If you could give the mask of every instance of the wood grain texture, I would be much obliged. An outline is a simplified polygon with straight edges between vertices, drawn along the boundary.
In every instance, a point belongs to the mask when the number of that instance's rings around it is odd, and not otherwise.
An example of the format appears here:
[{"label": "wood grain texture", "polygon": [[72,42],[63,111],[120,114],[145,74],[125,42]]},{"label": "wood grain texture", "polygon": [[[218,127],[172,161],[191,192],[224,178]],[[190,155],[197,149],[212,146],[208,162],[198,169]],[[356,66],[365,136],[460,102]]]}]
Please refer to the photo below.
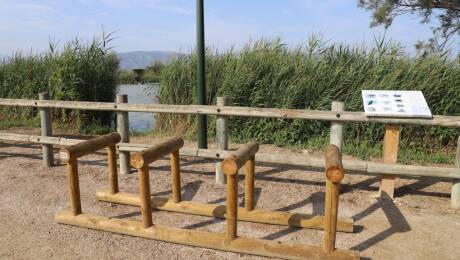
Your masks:
[{"label": "wood grain texture", "polygon": [[172,201],[176,203],[180,202],[181,200],[181,184],[180,165],[179,150],[175,150],[177,151],[172,152],[170,162],[171,166],[172,184]]},{"label": "wood grain texture", "polygon": [[109,146],[116,145],[122,139],[118,133],[111,133],[109,134],[93,138],[64,148],[62,152],[67,153],[67,159],[76,158],[92,153]]},{"label": "wood grain texture", "polygon": [[331,121],[334,122],[375,122],[384,124],[415,125],[440,126],[456,128],[460,128],[460,116],[448,116],[434,115],[432,119],[406,118],[374,117],[369,117],[363,112],[351,112],[347,111],[341,112],[313,110],[280,109],[274,108],[263,108],[243,107],[227,106],[223,107],[200,105],[178,105],[156,104],[120,104],[104,102],[64,101],[48,101],[17,99],[8,99],[0,98],[0,106],[13,106],[26,107],[49,108],[58,108],[103,111],[132,112],[166,113],[185,114],[201,114],[227,116],[256,117],[267,118],[297,119]]},{"label": "wood grain texture", "polygon": [[[397,164],[397,159],[399,146],[400,132],[400,125],[385,125],[385,133],[383,145],[383,163],[388,164]],[[384,174],[381,179],[379,193],[379,197],[383,197],[394,198],[394,192],[395,182],[396,176]]]},{"label": "wood grain texture", "polygon": [[237,231],[238,209],[238,204],[237,206],[238,200],[238,175],[227,175],[227,187],[226,210],[226,241],[230,241],[234,240],[237,236]]},{"label": "wood grain texture", "polygon": [[177,137],[173,137],[159,143],[151,146],[144,150],[140,152],[133,154],[131,158],[131,165],[136,168],[139,169],[146,166],[164,156],[180,149],[184,144],[183,138]]},{"label": "wood grain texture", "polygon": [[79,178],[77,161],[75,157],[74,159],[67,161],[68,186],[69,190],[70,199],[71,207],[71,211],[73,215],[77,215],[82,213],[81,202],[79,183]]},{"label": "wood grain texture", "polygon": [[255,173],[255,158],[253,155],[245,164],[245,186],[244,184],[245,190],[244,196],[245,200],[245,208],[248,212],[249,211],[253,210],[255,206],[254,203],[254,195]]},{"label": "wood grain texture", "polygon": [[144,228],[141,222],[133,220],[110,218],[89,214],[82,214],[74,217],[71,212],[64,211],[55,214],[55,221],[59,223],[104,231],[162,241],[193,246],[225,251],[285,259],[305,259],[346,260],[351,259],[355,260],[359,259],[359,252],[350,250],[336,250],[328,255],[321,247],[297,244],[293,244],[280,241],[273,241],[243,237],[239,237],[231,241],[226,241],[226,234],[215,233],[168,227],[157,224],[148,228]]},{"label": "wood grain texture", "polygon": [[108,160],[108,165],[109,181],[111,195],[116,193],[119,192],[118,181],[117,164],[116,153],[116,149],[115,145],[110,145],[107,150],[108,150],[107,154]]},{"label": "wood grain texture", "polygon": [[248,160],[256,154],[259,148],[258,144],[254,142],[250,142],[246,144],[241,146],[240,146],[238,150],[233,152],[227,155],[222,163],[222,167],[223,171],[226,175],[233,175],[237,174],[239,170],[246,162]]},{"label": "wood grain texture", "polygon": [[138,170],[139,180],[140,202],[141,211],[143,227],[147,228],[153,225],[152,218],[151,200],[150,193],[149,170],[149,169],[148,165],[143,167]]},{"label": "wood grain texture", "polygon": [[[256,208],[248,212],[244,207],[239,207],[237,216],[238,220],[257,223],[262,223],[276,225],[290,226],[302,228],[307,228],[320,230],[324,230],[324,216],[318,215],[285,212],[268,210],[260,208]],[[188,214],[212,217],[226,219],[226,206],[193,201],[183,201],[176,203],[171,199],[153,196],[151,205],[153,209]],[[110,191],[100,191],[96,193],[96,198],[100,201],[140,207],[140,201],[139,194],[120,192],[111,196]],[[350,218],[339,218],[338,223],[337,230],[341,232],[353,232],[353,220]]]}]

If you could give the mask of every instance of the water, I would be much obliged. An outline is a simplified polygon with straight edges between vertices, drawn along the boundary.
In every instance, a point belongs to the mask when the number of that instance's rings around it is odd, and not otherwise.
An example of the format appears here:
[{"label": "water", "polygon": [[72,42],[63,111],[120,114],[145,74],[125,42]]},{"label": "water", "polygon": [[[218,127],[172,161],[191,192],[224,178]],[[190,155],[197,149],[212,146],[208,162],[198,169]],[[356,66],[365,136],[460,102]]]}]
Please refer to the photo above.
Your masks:
[{"label": "water", "polygon": [[[159,88],[159,84],[147,84],[143,85],[131,84],[121,84],[118,88],[118,94],[124,94],[128,95],[128,103],[141,104],[157,104],[158,100],[156,94]],[[147,113],[129,112],[129,128],[138,132],[144,132],[152,130],[154,126],[155,120],[153,113]]]}]

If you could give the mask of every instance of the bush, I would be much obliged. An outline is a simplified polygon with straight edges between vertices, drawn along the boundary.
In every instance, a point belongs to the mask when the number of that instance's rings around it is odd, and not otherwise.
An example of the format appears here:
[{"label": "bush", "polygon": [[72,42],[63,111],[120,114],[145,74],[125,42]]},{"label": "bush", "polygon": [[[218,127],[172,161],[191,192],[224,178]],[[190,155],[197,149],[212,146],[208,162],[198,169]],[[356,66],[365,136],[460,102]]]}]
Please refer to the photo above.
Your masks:
[{"label": "bush", "polygon": [[[344,100],[347,111],[363,111],[361,96],[361,89],[379,89],[422,90],[433,114],[450,115],[460,115],[460,59],[452,60],[445,54],[434,54],[424,57],[410,57],[404,53],[401,47],[390,42],[382,41],[372,48],[358,47],[337,43],[326,43],[313,36],[305,46],[290,49],[279,40],[263,40],[248,44],[238,53],[231,49],[223,53],[207,49],[207,104],[215,104],[216,96],[228,96],[234,106],[329,110],[332,100]],[[230,132],[233,139],[239,141],[254,139],[262,143],[270,143],[282,146],[304,146],[312,140],[327,140],[330,125],[326,122],[299,120],[232,117],[230,121]],[[179,55],[162,69],[159,101],[164,104],[193,104],[196,88],[196,53],[189,55]],[[409,127],[403,127],[402,138],[407,146],[421,146],[425,148],[438,148],[455,143],[456,133],[454,129],[434,127]],[[350,123],[346,125],[346,133],[345,140],[366,140],[371,146],[380,143],[383,137],[383,125]],[[176,124],[184,125],[189,133],[195,131],[195,122],[191,117],[160,115],[157,121],[157,126],[160,130],[169,131],[177,129]],[[209,123],[209,133],[213,134],[214,123]],[[170,118],[181,119],[179,123]]]}]

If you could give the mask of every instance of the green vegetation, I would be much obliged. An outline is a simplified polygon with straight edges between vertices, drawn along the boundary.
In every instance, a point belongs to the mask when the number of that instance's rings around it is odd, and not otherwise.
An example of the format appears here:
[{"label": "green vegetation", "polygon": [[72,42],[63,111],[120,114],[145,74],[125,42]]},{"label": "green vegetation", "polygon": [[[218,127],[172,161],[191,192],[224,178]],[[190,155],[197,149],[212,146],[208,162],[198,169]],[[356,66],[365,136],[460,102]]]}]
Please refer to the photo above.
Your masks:
[{"label": "green vegetation", "polygon": [[[270,41],[262,40],[249,44],[238,53],[231,49],[222,54],[208,49],[207,62],[207,104],[214,104],[217,96],[228,96],[234,106],[330,110],[332,100],[344,100],[348,111],[362,111],[361,89],[381,89],[422,90],[434,114],[449,115],[460,115],[460,59],[452,60],[445,54],[433,54],[426,56],[409,57],[399,45],[382,40],[376,42],[376,47],[350,46],[345,44],[324,42],[313,36],[305,46],[292,49],[287,47],[279,40]],[[326,144],[330,126],[327,122],[279,119],[264,119],[232,117],[230,124],[231,139],[242,143],[252,138],[262,143],[271,143],[279,146],[308,147]],[[166,104],[192,104],[196,87],[196,54],[178,56],[163,68],[161,77],[160,102]],[[401,151],[407,151],[407,159],[427,158],[431,154],[442,151],[454,145],[457,134],[454,129],[434,127],[418,127],[408,126],[403,128]],[[383,124],[346,124],[345,151],[349,154],[363,158],[378,156],[384,131]],[[194,136],[195,122],[191,116],[169,115],[160,115],[157,119],[157,126],[159,131],[186,131],[188,136]],[[430,162],[451,161],[451,157],[442,155]],[[214,121],[209,124],[209,133],[214,134]]]},{"label": "green vegetation", "polygon": [[160,81],[161,71],[164,65],[161,61],[155,61],[153,64],[145,69],[135,69],[131,71],[123,70],[119,71],[119,82],[123,84],[132,84],[141,82],[142,83],[159,83]]},{"label": "green vegetation", "polygon": [[[111,40],[111,35],[103,35],[102,40],[94,40],[89,43],[82,43],[77,39],[65,44],[62,51],[57,51],[55,45],[51,43],[48,52],[37,54],[29,54],[17,53],[0,66],[0,97],[7,98],[37,99],[40,92],[48,91],[52,99],[61,100],[69,100],[113,102],[116,93],[118,70],[118,60],[116,55],[111,52],[108,46]],[[59,121],[58,127],[78,129],[83,132],[91,131],[96,128],[95,125],[99,125],[103,128],[110,126],[112,119],[111,112],[82,111],[68,110],[53,110],[53,117]],[[8,120],[19,126],[21,121],[27,126],[37,115],[37,110],[32,108],[1,108],[1,120]]]}]

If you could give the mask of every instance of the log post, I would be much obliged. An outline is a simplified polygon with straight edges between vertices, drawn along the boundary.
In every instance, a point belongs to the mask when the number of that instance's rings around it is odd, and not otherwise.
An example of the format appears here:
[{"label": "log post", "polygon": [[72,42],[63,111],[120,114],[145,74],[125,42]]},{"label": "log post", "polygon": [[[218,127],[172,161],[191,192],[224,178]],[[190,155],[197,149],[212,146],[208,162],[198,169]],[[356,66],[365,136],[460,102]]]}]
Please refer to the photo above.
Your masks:
[{"label": "log post", "polygon": [[[451,197],[451,201],[452,207],[456,209],[460,209],[460,181],[459,179],[455,179],[453,183]],[[460,129],[458,129],[457,134],[458,132],[457,148],[456,152],[455,165],[457,168],[460,168]]]},{"label": "log post", "polygon": [[[383,147],[383,162],[389,164],[393,164],[397,163],[398,150],[400,135],[400,125],[385,125],[385,133]],[[395,177],[394,175],[388,175],[384,174],[381,180],[379,192],[379,197],[381,198],[387,195],[390,199],[394,197]]]},{"label": "log post", "polygon": [[77,159],[74,157],[70,157],[67,162],[68,182],[69,192],[70,196],[71,208],[72,214],[75,216],[82,214],[81,203],[80,195],[79,180],[78,170]]},{"label": "log post", "polygon": [[339,199],[339,186],[344,176],[344,170],[342,164],[341,152],[337,146],[333,145],[329,145],[326,150],[325,162],[326,182],[325,210],[324,241],[323,248],[325,252],[330,253],[335,250],[335,244],[337,228],[338,207]]},{"label": "log post", "polygon": [[[330,137],[330,144],[334,144],[335,145],[341,150],[342,150],[343,140],[343,123],[339,122],[332,122],[331,124]],[[332,101],[331,111],[338,112],[343,112],[344,110],[344,102],[336,101]],[[339,118],[341,114],[337,113],[336,117]]]},{"label": "log post", "polygon": [[172,198],[173,202],[178,203],[181,201],[181,182],[180,169],[180,165],[179,150],[175,150],[177,151],[172,152],[170,161],[171,165],[172,183]]},{"label": "log post", "polygon": [[244,192],[245,200],[245,207],[246,211],[252,211],[254,208],[254,192],[255,172],[255,156],[253,156],[246,162],[245,167],[245,194]]},{"label": "log post", "polygon": [[[51,108],[40,108],[41,130],[41,136],[52,136],[52,125]],[[50,167],[54,165],[53,150],[53,146],[50,144],[44,144],[42,146],[43,162],[43,166],[46,167]],[[49,100],[50,98],[49,94],[45,92],[39,94],[39,100]]]},{"label": "log post", "polygon": [[153,225],[152,218],[151,201],[150,192],[149,171],[149,167],[150,166],[146,165],[138,169],[139,179],[139,187],[140,193],[141,209],[143,228],[148,228],[152,226]]},{"label": "log post", "polygon": [[237,184],[238,174],[232,175],[227,175],[227,190],[226,213],[226,225],[227,223],[226,232],[226,241],[229,242],[237,238],[237,231],[238,207],[237,203],[238,199],[238,188]]},{"label": "log post", "polygon": [[[226,116],[217,116],[216,125],[216,135],[217,149],[220,150],[228,150],[228,117]],[[226,181],[226,178],[222,170],[222,166],[221,162],[217,162],[219,163],[216,163],[216,184],[219,184],[224,185]],[[217,106],[219,107],[228,105],[227,98],[225,97],[217,97]]]},{"label": "log post", "polygon": [[[121,142],[125,143],[129,143],[129,119],[128,112],[117,112],[117,132],[120,134],[121,138]],[[127,174],[131,173],[130,160],[130,153],[125,151],[120,151],[119,153],[120,167],[120,173],[123,174]],[[128,96],[126,95],[117,95],[116,98],[116,103],[128,103]]]},{"label": "log post", "polygon": [[108,165],[110,188],[110,193],[111,195],[115,194],[119,192],[118,181],[117,167],[116,154],[116,146],[111,144],[108,148],[107,157],[108,155]]}]

